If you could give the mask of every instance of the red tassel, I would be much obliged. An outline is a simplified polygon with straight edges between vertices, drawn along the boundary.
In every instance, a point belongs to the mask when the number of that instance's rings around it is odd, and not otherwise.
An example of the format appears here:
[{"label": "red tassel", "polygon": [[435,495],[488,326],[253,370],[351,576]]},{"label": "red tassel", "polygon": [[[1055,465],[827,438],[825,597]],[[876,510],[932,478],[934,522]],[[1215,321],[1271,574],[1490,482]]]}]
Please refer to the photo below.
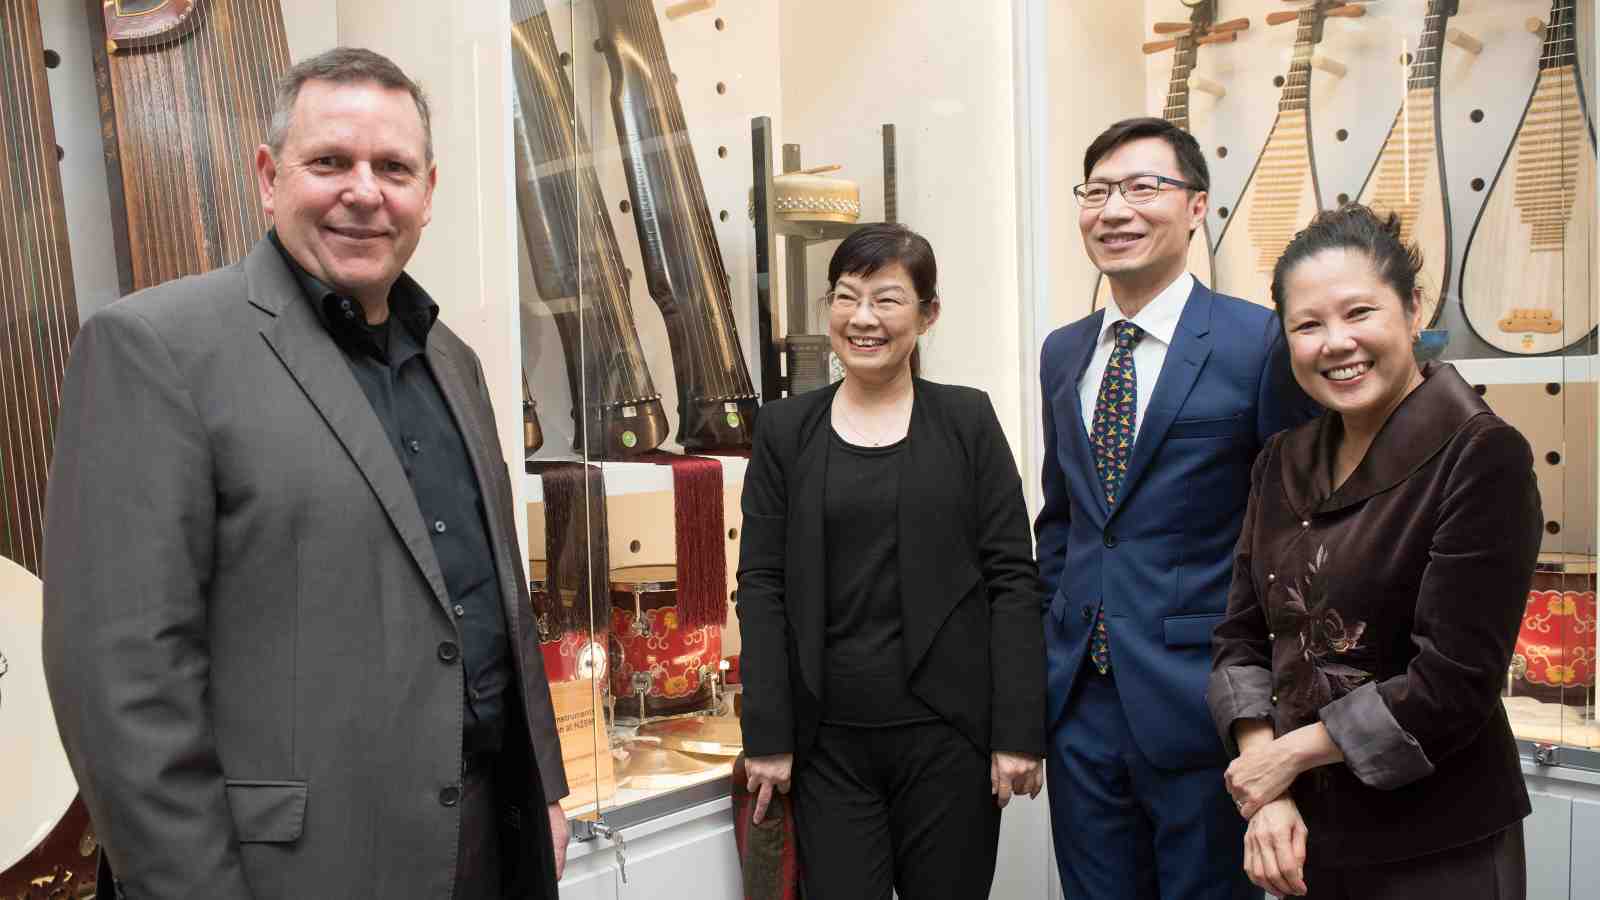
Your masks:
[{"label": "red tassel", "polygon": [[654,453],[647,456],[655,463],[672,466],[674,487],[675,535],[678,583],[678,611],[683,627],[691,629],[706,625],[724,626],[727,617],[728,599],[722,465],[714,459]]}]

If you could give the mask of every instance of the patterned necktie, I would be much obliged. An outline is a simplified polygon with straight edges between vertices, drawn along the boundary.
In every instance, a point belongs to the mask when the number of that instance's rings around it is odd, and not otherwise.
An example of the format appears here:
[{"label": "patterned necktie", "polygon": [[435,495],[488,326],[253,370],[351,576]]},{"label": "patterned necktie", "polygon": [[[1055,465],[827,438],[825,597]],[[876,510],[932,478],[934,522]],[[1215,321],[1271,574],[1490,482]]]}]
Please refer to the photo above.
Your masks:
[{"label": "patterned necktie", "polygon": [[[1090,433],[1095,465],[1108,506],[1114,506],[1132,455],[1137,423],[1137,382],[1133,352],[1145,333],[1134,323],[1124,320],[1113,324],[1115,344],[1107,363],[1097,396]],[[1090,657],[1098,672],[1105,675],[1110,668],[1108,643],[1103,604],[1096,614],[1090,649]]]}]

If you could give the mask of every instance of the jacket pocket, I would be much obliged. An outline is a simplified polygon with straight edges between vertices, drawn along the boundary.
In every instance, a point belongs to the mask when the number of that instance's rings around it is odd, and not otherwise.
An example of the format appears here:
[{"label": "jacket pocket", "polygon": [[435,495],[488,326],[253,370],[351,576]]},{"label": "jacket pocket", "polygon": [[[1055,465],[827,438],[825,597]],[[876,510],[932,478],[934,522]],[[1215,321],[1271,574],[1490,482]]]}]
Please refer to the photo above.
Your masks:
[{"label": "jacket pocket", "polygon": [[1172,422],[1166,434],[1167,439],[1206,438],[1228,437],[1240,432],[1243,428],[1246,420],[1242,415],[1217,418],[1179,419]]},{"label": "jacket pocket", "polygon": [[224,783],[238,842],[284,843],[297,841],[302,835],[308,795],[308,782],[302,781],[228,780]]},{"label": "jacket pocket", "polygon": [[1214,628],[1225,618],[1225,614],[1189,614],[1163,618],[1164,643],[1168,646],[1186,646],[1209,645]]}]

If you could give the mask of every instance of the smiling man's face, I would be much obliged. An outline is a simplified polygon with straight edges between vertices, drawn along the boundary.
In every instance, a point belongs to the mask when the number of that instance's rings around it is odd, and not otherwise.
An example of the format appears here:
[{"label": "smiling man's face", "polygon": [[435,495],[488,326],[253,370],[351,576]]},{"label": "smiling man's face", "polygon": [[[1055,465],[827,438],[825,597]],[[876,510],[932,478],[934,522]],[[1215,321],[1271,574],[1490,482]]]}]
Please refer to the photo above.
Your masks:
[{"label": "smiling man's face", "polygon": [[341,84],[313,80],[304,84],[297,98],[281,152],[274,156],[265,145],[257,150],[258,183],[264,209],[273,219],[280,240],[294,259],[313,276],[361,302],[370,320],[382,320],[390,289],[416,248],[422,228],[429,223],[436,170],[426,156],[426,138],[420,116],[409,92],[368,82]]},{"label": "smiling man's face", "polygon": [[[1191,233],[1204,220],[1207,194],[1166,185],[1150,202],[1138,205],[1129,204],[1114,187],[1103,208],[1080,208],[1080,226],[1086,250],[1093,262],[1109,279],[1126,279],[1131,283],[1167,284],[1184,271]],[[1172,147],[1160,137],[1135,139],[1115,148],[1096,163],[1087,180],[1112,184],[1138,174],[1154,174],[1187,183]]]}]

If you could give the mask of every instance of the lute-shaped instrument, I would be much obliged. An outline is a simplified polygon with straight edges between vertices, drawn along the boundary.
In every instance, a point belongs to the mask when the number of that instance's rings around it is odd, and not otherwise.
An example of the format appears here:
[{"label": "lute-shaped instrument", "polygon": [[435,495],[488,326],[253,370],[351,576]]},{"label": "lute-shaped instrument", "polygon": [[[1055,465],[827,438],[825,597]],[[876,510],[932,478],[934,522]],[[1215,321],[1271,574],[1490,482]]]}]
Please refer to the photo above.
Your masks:
[{"label": "lute-shaped instrument", "polygon": [[1428,0],[1422,35],[1409,63],[1406,94],[1386,140],[1358,196],[1360,202],[1383,214],[1395,212],[1402,222],[1402,241],[1420,246],[1424,264],[1418,283],[1423,287],[1423,321],[1426,326],[1437,318],[1440,302],[1448,285],[1453,254],[1447,183],[1439,118],[1441,57],[1449,18],[1458,12],[1459,0]]},{"label": "lute-shaped instrument", "polygon": [[[1169,39],[1148,43],[1143,48],[1147,54],[1173,48],[1174,56],[1163,114],[1164,118],[1186,131],[1190,131],[1190,106],[1191,84],[1200,45],[1235,41],[1238,32],[1249,28],[1249,20],[1243,18],[1216,24],[1217,0],[1181,0],[1192,10],[1188,26],[1177,23],[1158,23],[1156,31],[1173,36]],[[1208,285],[1215,287],[1209,225],[1204,221],[1191,237],[1188,255],[1187,270]],[[1111,301],[1110,282],[1102,275],[1097,275],[1093,309],[1100,309]]]},{"label": "lute-shaped instrument", "polygon": [[1538,76],[1514,139],[1469,236],[1460,285],[1464,316],[1475,334],[1494,347],[1516,355],[1556,352],[1588,338],[1598,321],[1592,254],[1594,234],[1593,216],[1596,194],[1596,143],[1578,66],[1575,0],[1554,0],[1542,47]]},{"label": "lute-shaped instrument", "polygon": [[650,0],[596,0],[601,47],[610,71],[612,112],[625,166],[646,283],[666,323],[678,390],[679,442],[688,450],[738,449],[750,446],[757,399],[735,328],[730,285],[655,11]]},{"label": "lute-shaped instrument", "polygon": [[1323,36],[1325,20],[1331,16],[1356,17],[1364,14],[1363,7],[1326,0],[1315,0],[1300,10],[1271,13],[1266,17],[1269,25],[1297,22],[1297,34],[1290,68],[1282,86],[1278,115],[1240,198],[1226,220],[1216,246],[1217,279],[1228,293],[1271,308],[1270,285],[1274,265],[1292,238],[1322,207],[1312,139],[1310,92],[1313,56]]},{"label": "lute-shaped instrument", "polygon": [[616,459],[651,451],[667,437],[669,423],[645,362],[635,324],[627,269],[600,190],[587,137],[575,119],[575,99],[543,0],[511,0],[512,69],[514,78],[513,139],[517,171],[517,206],[537,290],[551,312],[563,347],[575,426],[574,447],[591,458]]}]

